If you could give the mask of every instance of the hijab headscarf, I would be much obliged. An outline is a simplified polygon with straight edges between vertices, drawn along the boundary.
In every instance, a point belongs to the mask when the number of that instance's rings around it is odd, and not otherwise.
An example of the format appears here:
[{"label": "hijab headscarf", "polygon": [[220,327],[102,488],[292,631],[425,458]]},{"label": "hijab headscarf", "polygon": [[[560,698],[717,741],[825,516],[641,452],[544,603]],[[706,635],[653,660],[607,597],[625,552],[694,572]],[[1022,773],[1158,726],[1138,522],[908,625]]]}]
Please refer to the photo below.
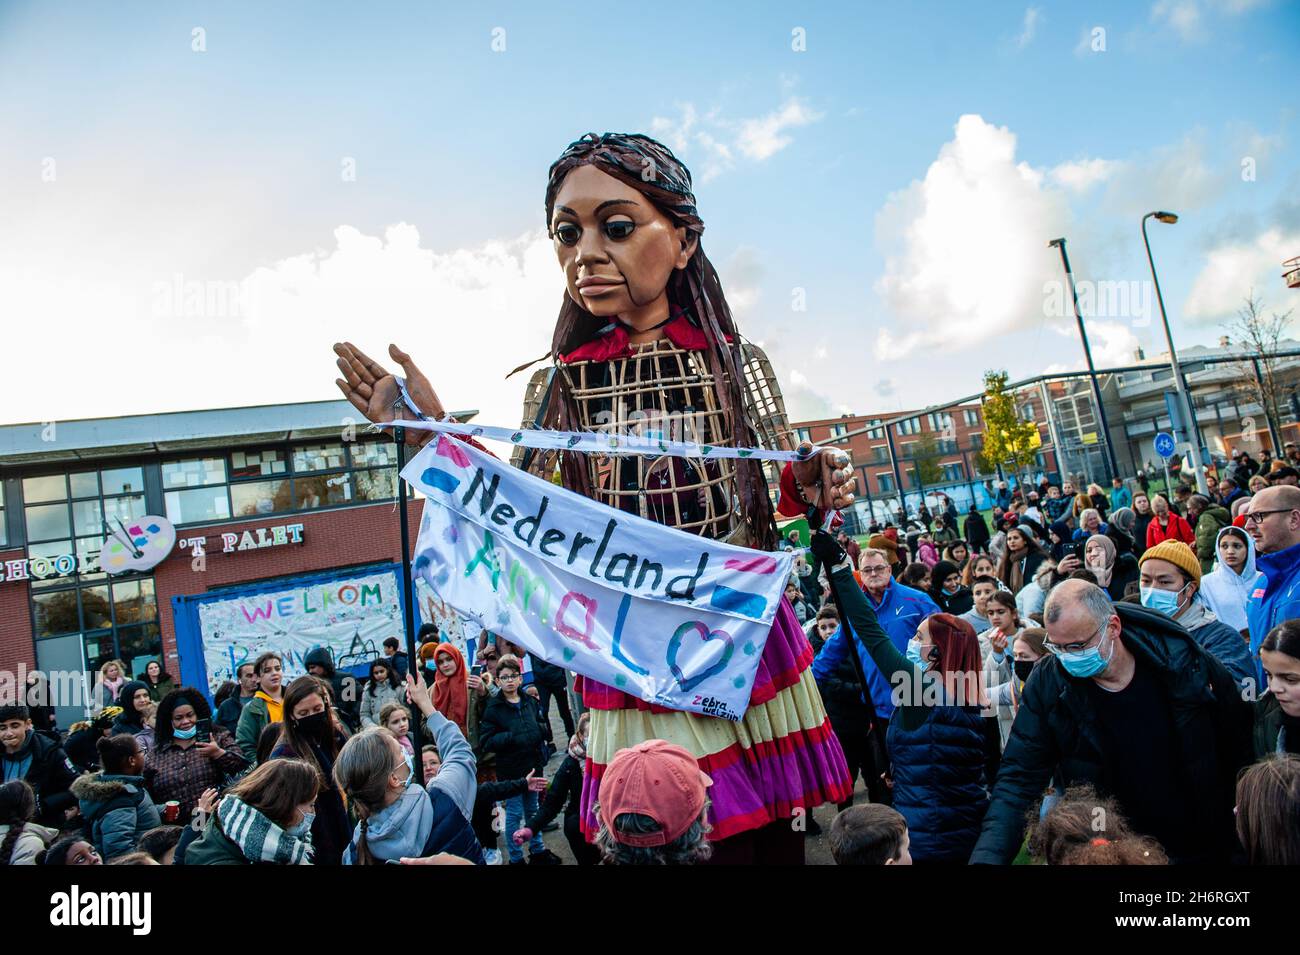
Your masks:
[{"label": "hijab headscarf", "polygon": [[[1108,587],[1116,564],[1118,553],[1115,543],[1111,538],[1103,534],[1093,534],[1087,538],[1085,545],[1085,565],[1094,575],[1097,579],[1098,586],[1104,589]],[[1105,565],[1101,568],[1086,562],[1086,556],[1087,546],[1095,542],[1099,542],[1105,555]]]},{"label": "hijab headscarf", "polygon": [[147,691],[149,687],[145,682],[137,680],[130,680],[123,685],[118,696],[118,706],[122,708],[122,712],[115,722],[115,725],[129,728],[132,733],[139,733],[145,728],[143,722],[143,714],[135,708],[133,701],[135,694],[142,689]]},{"label": "hijab headscarf", "polygon": [[[463,735],[468,736],[467,722],[468,704],[467,674],[463,656],[458,648],[448,643],[442,643],[437,645],[432,656],[435,669],[435,676],[432,699],[435,709],[457,725]],[[445,676],[437,665],[437,656],[446,653],[455,663],[456,669],[452,676]]]}]

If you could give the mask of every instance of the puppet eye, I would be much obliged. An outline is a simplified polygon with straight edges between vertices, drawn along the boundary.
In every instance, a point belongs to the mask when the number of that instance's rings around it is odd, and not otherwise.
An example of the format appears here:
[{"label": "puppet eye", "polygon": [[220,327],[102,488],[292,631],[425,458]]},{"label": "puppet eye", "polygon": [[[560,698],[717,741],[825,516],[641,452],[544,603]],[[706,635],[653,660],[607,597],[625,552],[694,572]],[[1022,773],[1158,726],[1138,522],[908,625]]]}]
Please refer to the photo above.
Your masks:
[{"label": "puppet eye", "polygon": [[561,223],[555,229],[553,234],[561,243],[567,246],[572,246],[576,244],[582,231],[575,225],[571,223]]},{"label": "puppet eye", "polygon": [[607,236],[612,239],[620,240],[628,238],[633,232],[636,224],[628,220],[607,221],[604,226],[604,230]]}]

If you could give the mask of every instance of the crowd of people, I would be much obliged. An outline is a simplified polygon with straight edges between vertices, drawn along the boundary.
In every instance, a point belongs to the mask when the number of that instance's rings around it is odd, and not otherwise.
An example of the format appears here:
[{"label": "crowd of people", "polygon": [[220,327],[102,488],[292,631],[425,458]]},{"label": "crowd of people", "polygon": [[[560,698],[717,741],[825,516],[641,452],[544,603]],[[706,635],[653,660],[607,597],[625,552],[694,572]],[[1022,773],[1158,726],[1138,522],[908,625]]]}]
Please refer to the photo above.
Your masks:
[{"label": "crowd of people", "polygon": [[[784,546],[798,553],[788,593],[815,649],[814,674],[851,768],[869,792],[875,828],[898,825],[878,807],[891,806],[901,814],[909,861],[995,863],[1032,859],[1071,863],[1300,862],[1300,586],[1300,472],[1283,459],[1261,466],[1236,451],[1222,476],[1210,473],[1208,496],[1181,482],[1169,496],[1153,492],[1144,474],[1103,487],[1069,480],[1010,489],[1004,481],[994,488],[991,521],[973,506],[963,521],[951,499],[938,494],[933,505],[868,528],[865,546],[846,535],[814,534],[809,556],[792,533]],[[1053,842],[1082,816],[1080,806],[1101,807],[1115,828],[1086,833],[1108,849]],[[858,805],[852,823],[836,821],[831,838],[866,825]]]},{"label": "crowd of people", "polygon": [[[1300,489],[1288,464],[1266,474],[1227,473],[1206,497],[1180,485],[1169,500],[1141,482],[999,489],[991,525],[974,509],[961,521],[952,503],[870,529],[865,541],[818,531],[806,549],[794,531],[783,542],[796,555],[786,597],[814,652],[812,674],[850,771],[866,793],[840,801],[827,840],[838,864],[1300,862]],[[213,696],[179,684],[154,660],[133,680],[122,661],[107,661],[97,677],[95,715],[60,733],[44,700],[1,706],[0,862],[7,864],[559,864],[544,835],[556,829],[579,864],[696,864],[710,859],[709,778],[686,749],[655,738],[616,752],[598,782],[598,832],[584,833],[580,817],[591,722],[565,671],[486,631],[472,648],[472,660],[425,624],[414,661],[390,638],[360,680],[339,672],[323,647],[306,654],[306,674],[285,682],[285,659],[270,651],[243,665]],[[561,751],[564,756],[548,780],[544,767]],[[552,702],[565,736],[551,732]]]}]

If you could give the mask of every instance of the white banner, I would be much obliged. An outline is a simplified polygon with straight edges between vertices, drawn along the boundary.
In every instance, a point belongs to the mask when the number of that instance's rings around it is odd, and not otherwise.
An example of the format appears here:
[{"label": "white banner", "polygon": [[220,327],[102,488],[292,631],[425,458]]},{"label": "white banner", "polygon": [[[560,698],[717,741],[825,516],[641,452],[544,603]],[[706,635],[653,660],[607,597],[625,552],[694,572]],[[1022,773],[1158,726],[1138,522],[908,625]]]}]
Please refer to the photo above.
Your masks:
[{"label": "white banner", "polygon": [[401,475],[427,496],[413,570],[464,617],[553,663],[665,707],[739,720],[747,707],[757,666],[792,563],[790,553],[768,554],[708,540],[606,506],[514,468],[455,439],[439,436],[415,456]]},{"label": "white banner", "polygon": [[331,650],[337,670],[362,669],[383,653],[383,640],[393,635],[405,644],[401,606],[401,589],[395,574],[388,572],[345,577],[200,604],[198,611],[209,685],[214,689],[224,680],[233,679],[239,665],[252,660],[269,649],[282,654],[286,682],[306,672],[304,657],[312,649],[323,646]]},{"label": "white banner", "polygon": [[443,435],[479,437],[530,448],[581,452],[601,455],[658,457],[663,456],[706,459],[749,459],[779,462],[797,462],[806,460],[824,450],[816,445],[805,452],[702,444],[698,442],[671,440],[664,432],[643,421],[639,430],[621,431],[569,431],[538,429],[519,429],[428,420],[396,420],[371,427],[375,430],[397,427],[434,432]]}]

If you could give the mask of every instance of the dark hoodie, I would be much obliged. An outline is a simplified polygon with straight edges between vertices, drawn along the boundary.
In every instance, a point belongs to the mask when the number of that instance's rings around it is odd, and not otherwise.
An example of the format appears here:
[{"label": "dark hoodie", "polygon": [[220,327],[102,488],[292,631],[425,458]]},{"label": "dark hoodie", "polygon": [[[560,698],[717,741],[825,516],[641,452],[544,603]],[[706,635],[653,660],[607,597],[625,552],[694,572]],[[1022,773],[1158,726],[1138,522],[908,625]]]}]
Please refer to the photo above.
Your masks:
[{"label": "dark hoodie", "polygon": [[316,647],[307,653],[304,659],[304,667],[319,665],[325,672],[324,679],[330,683],[333,698],[332,703],[351,731],[355,732],[358,725],[358,713],[360,693],[356,678],[351,676],[341,676],[336,672],[330,651],[323,647]]},{"label": "dark hoodie", "polygon": [[118,704],[123,710],[122,714],[114,721],[110,735],[135,735],[143,732],[146,728],[142,721],[141,713],[135,709],[132,700],[135,693],[142,689],[148,692],[149,686],[144,681],[132,680],[124,684],[118,695]]},{"label": "dark hoodie", "polygon": [[1067,550],[1071,547],[1073,532],[1064,520],[1057,520],[1050,525],[1049,531],[1056,536],[1057,541],[1050,543],[1050,553],[1054,561],[1058,562],[1066,556]]},{"label": "dark hoodie", "polygon": [[959,585],[955,593],[946,593],[943,589],[943,582],[947,577],[960,572],[955,564],[946,560],[940,560],[933,567],[931,573],[932,588],[929,593],[942,611],[955,615],[963,614],[973,608],[973,597],[969,589]]}]

